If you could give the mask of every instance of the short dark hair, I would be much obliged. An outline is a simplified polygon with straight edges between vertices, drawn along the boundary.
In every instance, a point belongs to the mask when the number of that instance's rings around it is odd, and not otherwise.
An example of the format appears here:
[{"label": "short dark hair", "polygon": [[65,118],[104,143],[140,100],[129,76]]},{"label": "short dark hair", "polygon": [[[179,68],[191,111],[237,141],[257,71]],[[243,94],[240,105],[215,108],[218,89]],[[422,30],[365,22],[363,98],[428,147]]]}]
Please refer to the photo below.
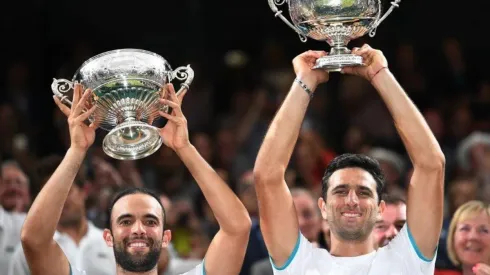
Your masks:
[{"label": "short dark hair", "polygon": [[124,189],[123,189],[116,193],[113,197],[110,205],[108,209],[108,215],[109,215],[107,228],[111,230],[112,232],[112,210],[116,202],[120,199],[126,196],[136,194],[143,194],[148,195],[156,199],[162,209],[162,224],[163,228],[165,228],[166,220],[166,214],[165,209],[162,204],[158,195],[154,192],[148,189],[140,187],[129,187]]},{"label": "short dark hair", "polygon": [[329,185],[329,180],[331,176],[335,171],[346,168],[359,168],[364,170],[368,172],[372,175],[376,182],[376,190],[378,197],[378,202],[381,202],[381,197],[383,193],[385,184],[385,179],[379,163],[377,160],[368,156],[359,154],[353,154],[347,153],[336,157],[330,162],[325,171],[324,175],[322,179],[322,193],[325,200],[326,198]]},{"label": "short dark hair", "polygon": [[396,205],[405,204],[406,206],[406,201],[404,197],[395,193],[391,193],[391,194],[386,193],[382,195],[382,199],[385,203],[387,205]]}]

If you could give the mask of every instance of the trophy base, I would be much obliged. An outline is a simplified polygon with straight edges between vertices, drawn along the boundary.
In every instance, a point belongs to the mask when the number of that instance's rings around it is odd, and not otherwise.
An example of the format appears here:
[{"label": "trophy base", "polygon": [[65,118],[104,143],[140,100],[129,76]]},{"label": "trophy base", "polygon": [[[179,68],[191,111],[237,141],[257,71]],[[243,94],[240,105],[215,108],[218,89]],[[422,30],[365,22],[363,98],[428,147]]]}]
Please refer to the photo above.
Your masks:
[{"label": "trophy base", "polygon": [[334,55],[330,55],[322,57],[317,59],[316,63],[313,69],[321,69],[330,72],[340,72],[343,67],[356,66],[364,66],[363,61],[361,56],[350,54],[336,54]]},{"label": "trophy base", "polygon": [[161,146],[163,142],[159,133],[159,129],[141,121],[130,120],[122,123],[110,131],[103,140],[103,151],[111,157],[120,160],[137,160],[149,156],[158,150]]}]

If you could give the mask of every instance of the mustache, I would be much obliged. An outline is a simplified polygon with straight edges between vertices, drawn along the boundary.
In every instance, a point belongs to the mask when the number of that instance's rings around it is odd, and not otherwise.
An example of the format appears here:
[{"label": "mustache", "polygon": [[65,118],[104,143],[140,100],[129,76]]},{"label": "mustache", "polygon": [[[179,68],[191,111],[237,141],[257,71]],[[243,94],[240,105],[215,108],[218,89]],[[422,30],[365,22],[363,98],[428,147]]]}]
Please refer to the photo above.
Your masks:
[{"label": "mustache", "polygon": [[344,208],[339,208],[338,211],[343,212],[358,212],[360,213],[365,212],[359,207],[342,207]]}]

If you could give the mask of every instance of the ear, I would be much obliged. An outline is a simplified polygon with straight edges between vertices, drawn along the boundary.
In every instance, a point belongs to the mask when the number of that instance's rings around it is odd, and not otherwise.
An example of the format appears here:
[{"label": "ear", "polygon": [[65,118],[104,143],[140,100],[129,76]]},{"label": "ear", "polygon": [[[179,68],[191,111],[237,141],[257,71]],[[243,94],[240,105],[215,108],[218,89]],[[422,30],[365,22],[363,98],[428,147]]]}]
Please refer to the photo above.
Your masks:
[{"label": "ear", "polygon": [[378,214],[380,215],[384,212],[386,208],[386,205],[384,201],[385,200],[381,200],[378,208]]},{"label": "ear", "polygon": [[171,231],[169,230],[165,230],[163,235],[162,244],[162,248],[163,248],[167,247],[171,240]]},{"label": "ear", "polygon": [[113,237],[109,229],[104,229],[103,236],[105,241],[107,245],[107,246],[112,247],[114,246]]},{"label": "ear", "polygon": [[327,218],[326,203],[322,197],[321,196],[318,200],[318,206],[321,212],[321,214],[324,220],[328,219]]}]

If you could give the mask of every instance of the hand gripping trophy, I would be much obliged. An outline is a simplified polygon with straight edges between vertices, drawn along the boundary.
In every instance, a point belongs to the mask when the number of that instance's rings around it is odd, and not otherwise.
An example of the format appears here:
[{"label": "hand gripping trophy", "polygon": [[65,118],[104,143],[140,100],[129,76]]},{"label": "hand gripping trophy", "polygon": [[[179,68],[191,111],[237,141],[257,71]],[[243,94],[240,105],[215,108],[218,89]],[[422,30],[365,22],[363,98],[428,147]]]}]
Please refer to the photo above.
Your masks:
[{"label": "hand gripping trophy", "polygon": [[183,81],[177,95],[188,89],[194,78],[194,73],[190,66],[180,67],[172,70],[168,62],[162,57],[152,52],[135,49],[121,49],[102,53],[85,61],[75,74],[71,81],[64,79],[54,79],[51,87],[54,94],[65,104],[71,106],[70,94],[73,90],[75,83],[79,83],[93,92],[90,105],[95,105],[95,110],[89,117],[90,123],[95,122],[101,128],[110,132],[103,138],[103,149],[106,154],[116,159],[125,160],[132,160],[144,158],[156,152],[163,143],[158,128],[152,125],[160,116],[158,111],[170,112],[170,108],[160,102],[160,98],[166,96],[163,86],[175,79]]},{"label": "hand gripping trophy", "polygon": [[[362,57],[351,54],[351,52],[346,46],[349,42],[364,35],[369,31],[372,38],[375,35],[376,29],[379,25],[398,5],[401,0],[393,0],[390,7],[381,19],[381,0],[267,0],[276,17],[278,17],[298,33],[302,42],[306,42],[307,37],[320,41],[325,41],[330,45],[331,49],[328,55],[318,59],[314,67],[316,69],[323,69],[332,72],[341,71],[342,67],[363,65]],[[276,5],[281,5],[288,1],[290,15],[293,25],[286,19],[278,9]]]}]

